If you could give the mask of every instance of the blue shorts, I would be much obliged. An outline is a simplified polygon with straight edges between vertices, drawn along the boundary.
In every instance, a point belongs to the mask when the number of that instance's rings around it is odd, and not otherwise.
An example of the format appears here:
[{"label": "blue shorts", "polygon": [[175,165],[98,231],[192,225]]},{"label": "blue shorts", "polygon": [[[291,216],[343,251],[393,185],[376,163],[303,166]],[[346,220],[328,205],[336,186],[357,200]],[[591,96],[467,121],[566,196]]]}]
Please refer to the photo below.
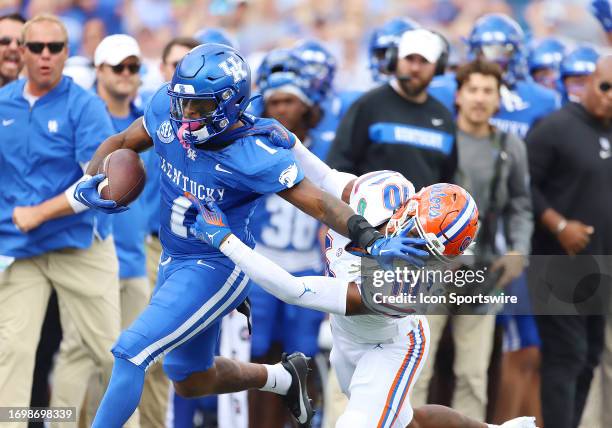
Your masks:
[{"label": "blue shorts", "polygon": [[[278,342],[282,344],[284,352],[291,353],[299,351],[309,356],[314,356],[318,351],[318,337],[320,324],[324,316],[322,312],[287,304],[267,292],[257,285],[253,285],[249,297],[251,302],[253,326],[251,354],[254,358],[262,357],[268,352],[273,342]],[[293,275],[298,276],[312,276],[321,275],[321,272],[307,271]]]},{"label": "blue shorts", "polygon": [[164,371],[172,381],[182,381],[192,373],[205,371],[212,366],[219,337],[220,324],[221,318],[241,304],[248,294],[252,281],[230,260],[224,257],[205,259],[173,259],[162,254],[158,275],[158,281],[149,304],[128,329],[122,332],[112,351],[116,357],[127,359],[145,370],[156,360],[164,356]]}]

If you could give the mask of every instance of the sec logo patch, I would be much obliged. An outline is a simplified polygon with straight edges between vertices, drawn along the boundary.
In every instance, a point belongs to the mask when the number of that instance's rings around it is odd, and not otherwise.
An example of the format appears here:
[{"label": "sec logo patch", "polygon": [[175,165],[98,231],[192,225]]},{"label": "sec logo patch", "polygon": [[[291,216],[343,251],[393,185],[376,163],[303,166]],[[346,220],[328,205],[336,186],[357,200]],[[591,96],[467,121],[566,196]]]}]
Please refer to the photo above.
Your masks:
[{"label": "sec logo patch", "polygon": [[175,136],[171,126],[170,121],[164,121],[159,127],[156,132],[159,139],[162,143],[167,144],[171,143],[175,138]]}]

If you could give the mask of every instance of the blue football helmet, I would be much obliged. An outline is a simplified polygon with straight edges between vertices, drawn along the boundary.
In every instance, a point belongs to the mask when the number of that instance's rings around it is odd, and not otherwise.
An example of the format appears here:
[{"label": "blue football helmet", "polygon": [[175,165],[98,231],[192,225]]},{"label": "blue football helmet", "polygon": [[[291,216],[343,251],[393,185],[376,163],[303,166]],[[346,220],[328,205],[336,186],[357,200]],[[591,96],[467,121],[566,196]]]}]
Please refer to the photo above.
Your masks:
[{"label": "blue football helmet", "polygon": [[333,87],[333,82],[337,66],[335,58],[319,41],[312,39],[306,39],[298,42],[291,50],[292,54],[306,65],[300,70],[300,74],[305,78],[311,81],[311,87],[318,92],[321,100],[325,99],[329,94]]},{"label": "blue football helmet", "polygon": [[558,38],[549,37],[533,43],[529,46],[529,52],[527,60],[529,71],[532,77],[536,82],[552,89],[558,90],[559,71],[562,59],[565,54],[566,46]]},{"label": "blue football helmet", "polygon": [[258,89],[265,98],[268,91],[277,90],[281,88],[297,96],[304,102],[309,105],[315,104],[321,101],[321,93],[314,83],[318,81],[310,76],[305,76],[303,70],[307,69],[307,63],[303,61],[289,49],[276,49],[269,52],[263,59],[257,73],[256,85]]},{"label": "blue football helmet", "polygon": [[524,54],[524,45],[525,35],[519,24],[514,20],[506,15],[502,14],[486,14],[477,20],[467,40],[470,57],[475,58],[481,56],[490,61],[498,63],[505,72],[504,79],[508,84],[512,84],[518,79],[522,77],[525,59]]},{"label": "blue football helmet", "polygon": [[274,73],[293,73],[297,74],[299,70],[299,62],[297,58],[293,56],[290,49],[282,48],[278,48],[270,51],[264,56],[256,72],[256,79],[255,84],[261,92],[265,89],[266,83],[270,75]]},{"label": "blue football helmet", "polygon": [[596,64],[600,54],[591,46],[587,45],[581,45],[566,55],[561,63],[559,84],[562,94],[564,100],[574,101],[578,101],[585,88],[585,79],[575,79],[571,82],[567,82],[566,78],[571,77],[585,77],[591,74],[596,68]]},{"label": "blue football helmet", "polygon": [[207,43],[213,43],[225,45],[232,47],[235,47],[235,43],[233,43],[229,35],[223,30],[219,28],[204,28],[195,33],[194,37],[202,44]]},{"label": "blue football helmet", "polygon": [[401,37],[404,32],[421,27],[418,23],[408,18],[395,18],[374,30],[370,38],[369,45],[369,67],[374,81],[381,83],[385,82],[389,79],[392,72],[389,67],[389,56],[386,51],[391,47],[397,48]]},{"label": "blue football helmet", "polygon": [[590,75],[595,70],[597,61],[599,57],[598,53],[592,46],[586,45],[581,45],[566,55],[563,59],[560,66],[560,74],[562,79],[569,76],[579,76]]},{"label": "blue football helmet", "polygon": [[174,132],[183,145],[201,144],[226,130],[240,120],[250,101],[251,73],[247,63],[239,52],[226,45],[208,43],[201,45],[191,50],[179,63],[168,87],[168,93],[171,99],[170,119]]},{"label": "blue football helmet", "polygon": [[553,37],[548,37],[534,43],[530,47],[528,57],[528,64],[530,73],[535,70],[545,68],[559,70],[560,65],[566,50],[565,44],[558,39]]}]

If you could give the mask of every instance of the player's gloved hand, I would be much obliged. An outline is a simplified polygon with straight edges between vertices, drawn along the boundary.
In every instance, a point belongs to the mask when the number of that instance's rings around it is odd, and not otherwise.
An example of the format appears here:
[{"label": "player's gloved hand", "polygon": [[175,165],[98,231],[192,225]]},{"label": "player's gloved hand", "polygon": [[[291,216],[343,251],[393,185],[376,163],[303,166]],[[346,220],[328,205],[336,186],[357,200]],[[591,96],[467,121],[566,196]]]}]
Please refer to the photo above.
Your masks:
[{"label": "player's gloved hand", "polygon": [[397,237],[382,237],[375,241],[367,250],[370,255],[376,259],[383,269],[389,270],[393,268],[393,263],[394,259],[399,259],[417,267],[423,267],[427,258],[429,257],[429,253],[425,249],[426,241],[420,238],[399,236]]},{"label": "player's gloved hand", "polygon": [[599,20],[603,27],[606,32],[612,32],[612,5],[610,0],[593,0],[590,5],[590,10],[593,15]]},{"label": "player's gloved hand", "polygon": [[87,176],[79,183],[75,189],[74,196],[76,200],[89,207],[109,214],[119,213],[128,210],[128,207],[120,206],[114,201],[110,200],[102,199],[98,191],[98,185],[107,177],[103,174],[98,174],[92,177]]},{"label": "player's gloved hand", "polygon": [[185,191],[185,196],[195,205],[199,213],[196,217],[196,222],[190,228],[190,232],[198,239],[218,249],[225,238],[232,233],[225,215],[213,200],[209,200],[204,204],[191,193]]},{"label": "player's gloved hand", "polygon": [[263,128],[258,128],[254,131],[253,135],[264,135],[267,139],[268,142],[277,147],[288,149],[292,149],[297,141],[297,137],[293,134],[280,126],[274,125],[269,127]]}]

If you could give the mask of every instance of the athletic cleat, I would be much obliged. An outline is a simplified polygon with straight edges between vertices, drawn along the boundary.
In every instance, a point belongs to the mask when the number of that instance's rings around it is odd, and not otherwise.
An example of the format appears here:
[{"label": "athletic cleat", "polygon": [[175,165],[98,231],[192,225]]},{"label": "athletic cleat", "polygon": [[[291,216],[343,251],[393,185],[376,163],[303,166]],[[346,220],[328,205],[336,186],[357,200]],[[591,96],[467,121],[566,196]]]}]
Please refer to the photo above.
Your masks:
[{"label": "athletic cleat", "polygon": [[520,417],[513,419],[506,422],[501,425],[500,428],[537,428],[536,425],[535,417]]},{"label": "athletic cleat", "polygon": [[289,409],[297,421],[300,427],[307,428],[311,426],[311,422],[314,414],[310,400],[307,393],[307,379],[308,373],[312,370],[308,367],[308,363],[311,358],[307,357],[302,353],[297,352],[288,356],[284,352],[281,359],[281,363],[285,369],[289,372],[292,378],[292,382],[288,391],[285,397],[285,401]]}]

